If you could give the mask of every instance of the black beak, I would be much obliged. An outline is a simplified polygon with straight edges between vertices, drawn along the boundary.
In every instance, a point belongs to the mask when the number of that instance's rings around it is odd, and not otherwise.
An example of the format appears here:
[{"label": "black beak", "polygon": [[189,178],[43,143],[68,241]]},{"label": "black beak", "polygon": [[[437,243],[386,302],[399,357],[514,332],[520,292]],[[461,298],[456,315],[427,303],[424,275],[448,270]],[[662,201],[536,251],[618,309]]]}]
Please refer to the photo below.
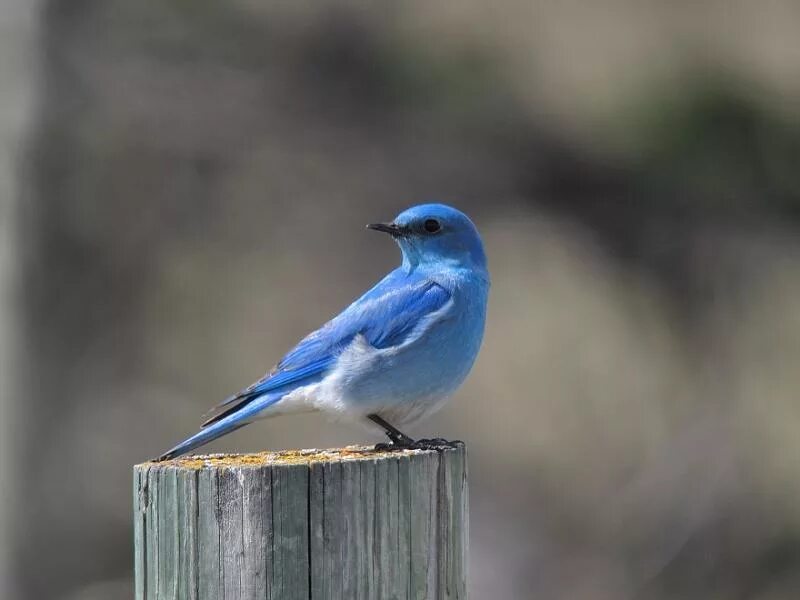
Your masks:
[{"label": "black beak", "polygon": [[404,237],[408,232],[407,228],[398,225],[394,223],[377,223],[373,224],[368,224],[366,228],[390,234],[393,237]]}]

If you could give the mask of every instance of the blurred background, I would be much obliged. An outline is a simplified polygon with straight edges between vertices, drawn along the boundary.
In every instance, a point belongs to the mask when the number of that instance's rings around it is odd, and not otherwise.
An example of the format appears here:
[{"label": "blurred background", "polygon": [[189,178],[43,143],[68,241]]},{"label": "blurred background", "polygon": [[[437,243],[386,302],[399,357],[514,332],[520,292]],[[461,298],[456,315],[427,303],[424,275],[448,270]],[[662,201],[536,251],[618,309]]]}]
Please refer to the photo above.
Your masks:
[{"label": "blurred background", "polygon": [[[796,0],[665,2],[634,0],[361,3],[356,1],[267,3],[250,0],[4,0],[0,19],[0,457],[0,598],[89,600],[132,597],[131,465],[156,455],[195,429],[205,409],[262,375],[297,339],[336,313],[398,261],[398,249],[363,226],[425,200],[450,202],[472,215],[484,237],[494,279],[483,351],[467,383],[442,413],[410,434],[464,439],[469,443],[471,478],[471,596],[478,599],[797,599],[800,595],[800,5]],[[208,448],[239,451],[376,442],[370,434],[314,416],[297,416],[253,425]]]}]

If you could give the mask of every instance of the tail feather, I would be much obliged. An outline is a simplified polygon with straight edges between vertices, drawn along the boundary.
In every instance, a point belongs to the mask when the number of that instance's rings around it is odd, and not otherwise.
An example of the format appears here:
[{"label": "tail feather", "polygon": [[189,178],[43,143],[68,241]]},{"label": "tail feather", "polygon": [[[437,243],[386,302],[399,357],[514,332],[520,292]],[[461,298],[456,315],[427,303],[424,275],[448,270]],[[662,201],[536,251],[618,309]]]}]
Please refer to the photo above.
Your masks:
[{"label": "tail feather", "polygon": [[169,460],[185,454],[224,435],[239,429],[252,422],[258,413],[282,399],[283,394],[267,394],[256,399],[244,406],[239,410],[230,414],[219,420],[209,424],[193,435],[158,457],[157,461]]}]

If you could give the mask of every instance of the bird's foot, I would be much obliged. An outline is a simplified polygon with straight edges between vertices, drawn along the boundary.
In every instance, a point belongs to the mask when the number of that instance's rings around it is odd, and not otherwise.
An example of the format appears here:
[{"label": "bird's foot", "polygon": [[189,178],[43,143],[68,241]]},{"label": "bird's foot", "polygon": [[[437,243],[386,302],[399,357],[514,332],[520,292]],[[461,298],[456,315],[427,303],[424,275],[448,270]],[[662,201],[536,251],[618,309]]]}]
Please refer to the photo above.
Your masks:
[{"label": "bird's foot", "polygon": [[385,443],[381,442],[374,445],[374,450],[380,452],[397,450],[404,449],[406,446],[399,446],[393,443]]},{"label": "bird's foot", "polygon": [[458,440],[450,441],[443,438],[424,438],[415,441],[410,447],[414,449],[427,450],[441,450],[453,448],[464,443]]},{"label": "bird's foot", "polygon": [[401,433],[398,435],[387,433],[391,439],[391,443],[377,443],[374,448],[377,451],[392,451],[408,449],[412,448],[416,442],[411,438]]},{"label": "bird's foot", "polygon": [[440,450],[451,449],[464,443],[459,440],[449,441],[443,438],[438,438],[414,440],[410,439],[394,441],[391,443],[379,443],[374,446],[375,451],[421,450]]}]

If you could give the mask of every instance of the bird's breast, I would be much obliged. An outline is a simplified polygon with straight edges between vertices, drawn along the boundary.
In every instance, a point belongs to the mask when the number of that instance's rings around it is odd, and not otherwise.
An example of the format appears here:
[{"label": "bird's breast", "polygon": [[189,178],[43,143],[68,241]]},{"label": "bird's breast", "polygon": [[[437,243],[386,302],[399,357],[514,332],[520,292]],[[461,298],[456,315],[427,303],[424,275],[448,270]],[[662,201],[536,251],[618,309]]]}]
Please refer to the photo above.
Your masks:
[{"label": "bird's breast", "polygon": [[378,349],[370,345],[363,336],[357,336],[340,356],[325,385],[325,395],[343,410],[352,410],[366,414],[370,411],[394,415],[400,422],[409,420],[402,415],[420,415],[454,392],[470,371],[478,352],[483,335],[486,304],[486,288],[482,286],[461,286],[453,289],[450,302],[436,314],[406,341],[390,348]]}]

